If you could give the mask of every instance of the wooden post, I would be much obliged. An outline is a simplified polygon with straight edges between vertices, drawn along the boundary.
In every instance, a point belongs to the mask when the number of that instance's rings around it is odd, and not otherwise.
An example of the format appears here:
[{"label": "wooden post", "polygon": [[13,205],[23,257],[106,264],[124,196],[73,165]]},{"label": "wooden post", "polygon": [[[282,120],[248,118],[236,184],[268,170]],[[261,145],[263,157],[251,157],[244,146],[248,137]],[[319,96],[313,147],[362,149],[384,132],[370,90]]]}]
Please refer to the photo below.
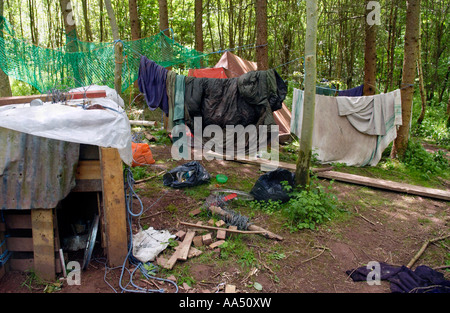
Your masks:
[{"label": "wooden post", "polygon": [[128,253],[127,240],[126,210],[122,161],[117,150],[113,148],[100,148],[100,163],[102,178],[103,201],[105,230],[106,252],[109,266],[112,267],[123,265]]},{"label": "wooden post", "polygon": [[33,240],[34,264],[34,269],[39,277],[48,281],[54,281],[56,268],[55,263],[54,229],[53,209],[31,209],[32,234]]}]

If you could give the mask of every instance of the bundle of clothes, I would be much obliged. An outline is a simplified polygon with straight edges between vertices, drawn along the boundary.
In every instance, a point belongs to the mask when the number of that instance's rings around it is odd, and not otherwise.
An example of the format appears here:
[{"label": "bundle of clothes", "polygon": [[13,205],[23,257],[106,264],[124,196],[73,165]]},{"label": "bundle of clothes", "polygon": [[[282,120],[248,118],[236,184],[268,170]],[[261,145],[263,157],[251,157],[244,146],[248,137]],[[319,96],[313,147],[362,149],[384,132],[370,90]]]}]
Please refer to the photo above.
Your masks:
[{"label": "bundle of clothes", "polygon": [[[396,293],[450,293],[450,281],[445,279],[443,274],[427,266],[423,265],[418,266],[414,271],[405,266],[397,266],[381,262],[380,267],[379,280],[390,281],[391,292]],[[364,266],[346,272],[355,282],[360,281],[366,281],[370,278],[371,270]]]},{"label": "bundle of clothes", "polygon": [[[140,92],[144,94],[148,107],[152,110],[159,108],[168,116],[168,129],[178,128],[183,131],[172,131],[174,141],[179,140],[184,140],[185,135],[178,136],[173,134],[182,133],[186,126],[194,133],[194,117],[202,117],[202,130],[209,125],[217,125],[224,129],[229,125],[241,125],[245,127],[249,125],[255,125],[258,130],[258,125],[276,125],[273,115],[273,112],[282,108],[282,103],[287,93],[287,85],[275,70],[253,71],[246,73],[238,77],[221,79],[215,78],[199,78],[180,75],[159,65],[146,57],[142,55],[139,69],[138,84]],[[209,138],[202,138],[204,142]]]}]

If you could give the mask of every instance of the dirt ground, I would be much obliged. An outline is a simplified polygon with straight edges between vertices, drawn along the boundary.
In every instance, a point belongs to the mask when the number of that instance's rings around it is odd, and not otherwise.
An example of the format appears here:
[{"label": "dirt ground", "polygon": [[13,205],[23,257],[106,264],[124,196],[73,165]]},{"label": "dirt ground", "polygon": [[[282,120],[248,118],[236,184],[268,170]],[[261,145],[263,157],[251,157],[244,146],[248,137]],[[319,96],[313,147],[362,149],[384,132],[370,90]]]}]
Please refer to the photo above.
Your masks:
[{"label": "dirt ground", "polygon": [[[340,218],[320,226],[318,230],[304,230],[292,233],[283,226],[283,219],[257,211],[251,212],[252,222],[283,237],[282,241],[271,240],[256,234],[241,235],[241,239],[257,261],[250,267],[236,262],[224,261],[220,256],[220,252],[204,248],[202,256],[190,258],[186,261],[178,261],[172,271],[160,271],[156,276],[166,278],[178,278],[179,282],[178,293],[206,293],[223,292],[223,285],[234,284],[240,293],[390,293],[390,283],[382,281],[380,285],[370,285],[365,282],[353,282],[345,272],[365,265],[371,261],[384,262],[395,265],[406,265],[420,249],[425,240],[437,237],[448,231],[450,220],[449,202],[379,190],[334,181],[332,192],[336,194],[345,211]],[[185,190],[178,190],[163,186],[160,176],[135,186],[142,201],[145,213],[138,222],[157,229],[167,230],[174,234],[179,230],[188,230],[186,226],[180,225],[179,221],[190,222],[207,221],[206,217],[190,216],[190,212],[205,200],[202,196]],[[87,270],[81,272],[81,285],[69,286],[66,281],[55,293],[107,293],[122,292],[119,282],[123,268],[108,269],[105,265],[103,255],[97,244],[93,258]],[[219,173],[229,174],[229,181],[219,187],[235,189],[246,182],[246,193],[261,174],[258,166],[225,161],[201,161],[213,178],[211,183],[205,186],[203,191],[216,187],[214,176]],[[8,272],[0,281],[0,293],[42,293],[45,286],[34,283],[26,285],[26,273]],[[449,259],[448,241],[430,245],[412,268],[422,264],[435,268],[443,266]],[[151,146],[156,162],[153,173],[157,174],[165,169],[171,169],[180,163],[170,159],[170,148],[163,146]],[[166,294],[176,292],[175,287],[169,282],[149,279],[145,281],[141,275],[135,274],[134,283],[152,289],[163,289]],[[446,278],[450,280],[450,271],[442,270]],[[263,290],[255,288],[255,282],[259,283]],[[329,185],[328,181],[322,180],[323,185]],[[125,269],[123,277],[129,277]],[[277,258],[268,257],[275,255],[281,256]],[[128,270],[132,270],[133,266],[129,265]],[[185,283],[180,282],[184,277]]]}]

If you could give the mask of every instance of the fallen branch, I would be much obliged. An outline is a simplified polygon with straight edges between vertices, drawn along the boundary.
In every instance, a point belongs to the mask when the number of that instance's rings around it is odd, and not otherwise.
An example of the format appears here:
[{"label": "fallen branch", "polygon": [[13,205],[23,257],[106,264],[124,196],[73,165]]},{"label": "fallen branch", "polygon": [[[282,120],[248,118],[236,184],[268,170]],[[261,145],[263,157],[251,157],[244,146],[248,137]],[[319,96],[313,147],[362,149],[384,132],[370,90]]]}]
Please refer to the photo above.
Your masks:
[{"label": "fallen branch", "polygon": [[142,179],[135,181],[135,184],[137,184],[150,180],[159,176],[165,173],[167,171],[163,171],[159,173],[153,176],[152,176]]},{"label": "fallen branch", "polygon": [[185,222],[180,222],[180,224],[187,226],[198,228],[213,230],[224,230],[227,232],[233,233],[248,234],[261,234],[267,232],[265,231],[249,231],[237,230],[225,228],[216,227],[191,223]]},{"label": "fallen branch", "polygon": [[450,237],[450,234],[448,234],[446,235],[432,239],[425,241],[421,248],[417,253],[411,260],[406,267],[411,268],[414,264],[421,256],[424,252],[428,246],[430,244],[447,238]]},{"label": "fallen branch", "polygon": [[357,207],[355,207],[355,212],[356,210],[357,216],[358,216],[365,220],[367,222],[375,226],[376,224],[373,222],[369,220],[361,214],[360,215],[359,211]]},{"label": "fallen branch", "polygon": [[314,259],[318,257],[322,254],[325,252],[323,251],[329,250],[329,248],[321,246],[322,247],[317,247],[315,248],[319,248],[323,250],[318,254],[308,259],[301,262],[301,263],[305,263]]}]

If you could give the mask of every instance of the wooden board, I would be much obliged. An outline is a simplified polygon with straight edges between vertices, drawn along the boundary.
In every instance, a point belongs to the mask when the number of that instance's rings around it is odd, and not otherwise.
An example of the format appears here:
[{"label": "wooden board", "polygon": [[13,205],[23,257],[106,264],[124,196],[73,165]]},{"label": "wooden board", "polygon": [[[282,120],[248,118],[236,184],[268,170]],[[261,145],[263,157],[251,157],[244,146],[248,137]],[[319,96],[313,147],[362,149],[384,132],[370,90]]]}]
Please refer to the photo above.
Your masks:
[{"label": "wooden board", "polygon": [[[318,177],[333,180],[366,186],[390,191],[422,196],[441,200],[450,201],[450,191],[430,188],[385,180],[356,175],[333,171],[327,169],[317,168],[313,168],[312,170]],[[261,159],[253,160],[237,160],[236,158],[235,162],[258,165],[263,164],[272,168],[275,169],[277,164],[279,168],[289,169],[287,170],[295,171],[297,165],[285,162],[271,163]],[[212,156],[217,156],[212,152],[206,152]]]},{"label": "wooden board", "polygon": [[117,149],[111,148],[101,148],[100,159],[100,163],[102,179],[103,199],[105,235],[105,247],[109,266],[114,267],[122,265],[126,259],[128,251],[128,247],[126,217],[126,209],[124,189],[123,168],[121,159]]},{"label": "wooden board", "polygon": [[80,160],[77,167],[75,177],[78,180],[98,180],[102,178],[102,174],[101,170],[100,161],[98,160]]},{"label": "wooden board", "polygon": [[392,191],[404,193],[413,195],[417,195],[427,197],[449,201],[450,199],[450,191],[436,189],[424,187],[401,183],[385,180],[344,173],[332,171],[326,171],[324,172],[317,173],[317,177],[333,180],[355,184]]},{"label": "wooden board", "polygon": [[53,210],[49,209],[33,209],[31,212],[32,229],[33,239],[34,263],[34,268],[38,275],[42,278],[49,281],[54,281],[56,268],[55,265],[54,226],[53,219]]},{"label": "wooden board", "polygon": [[164,268],[168,269],[172,269],[175,264],[178,260],[183,260],[183,261],[187,260],[192,242],[195,235],[195,231],[188,231],[184,239],[170,258],[166,263],[164,267]]},{"label": "wooden board", "polygon": [[[10,237],[6,238],[6,243],[9,251],[14,252],[24,252],[28,251],[30,252],[34,251],[34,249],[33,238],[29,237]],[[54,251],[58,251],[57,245],[57,239],[55,236],[54,241]]]},{"label": "wooden board", "polygon": [[[40,95],[18,96],[0,98],[0,106],[6,105],[30,103],[32,100],[39,99],[43,101],[51,101],[51,95],[45,94]],[[88,90],[84,92],[74,92],[68,93],[69,99],[74,99],[93,98],[102,98],[106,97],[106,91],[102,90]]]},{"label": "wooden board", "polygon": [[188,231],[182,243],[182,245],[180,249],[178,251],[178,259],[181,260],[187,260],[190,247],[192,243],[192,241],[195,235],[195,231]]}]

